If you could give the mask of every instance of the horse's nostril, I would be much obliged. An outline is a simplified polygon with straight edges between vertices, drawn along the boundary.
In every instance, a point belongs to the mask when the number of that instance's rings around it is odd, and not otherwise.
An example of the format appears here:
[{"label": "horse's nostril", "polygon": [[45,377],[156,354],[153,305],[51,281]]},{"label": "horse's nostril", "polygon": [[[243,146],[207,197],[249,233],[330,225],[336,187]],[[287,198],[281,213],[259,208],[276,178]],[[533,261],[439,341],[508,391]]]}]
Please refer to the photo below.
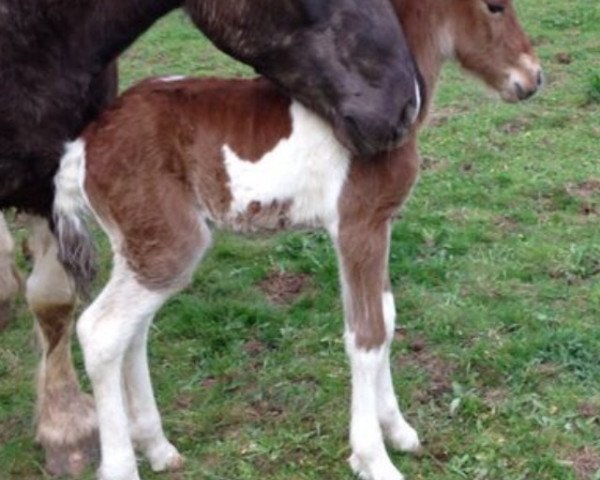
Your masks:
[{"label": "horse's nostril", "polygon": [[531,90],[525,90],[521,84],[515,81],[514,85],[517,96],[519,100],[526,100],[533,96],[536,92],[538,88],[529,89]]},{"label": "horse's nostril", "polygon": [[537,85],[538,87],[542,87],[544,82],[544,78],[542,70],[539,70],[536,77]]}]

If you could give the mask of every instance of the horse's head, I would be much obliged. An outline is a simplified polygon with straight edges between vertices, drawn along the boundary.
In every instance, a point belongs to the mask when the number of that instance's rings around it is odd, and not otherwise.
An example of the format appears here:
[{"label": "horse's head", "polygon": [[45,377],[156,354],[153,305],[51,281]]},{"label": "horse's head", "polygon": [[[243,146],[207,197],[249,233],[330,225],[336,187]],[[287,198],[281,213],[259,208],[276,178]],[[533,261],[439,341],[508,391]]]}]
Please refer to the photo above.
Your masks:
[{"label": "horse's head", "polygon": [[499,93],[505,101],[515,102],[529,98],[542,86],[542,71],[529,39],[520,26],[512,0],[451,0],[448,5],[453,5],[453,14],[449,15],[448,34],[448,50],[456,56],[462,66],[482,79]]},{"label": "horse's head", "polygon": [[369,154],[398,144],[404,137],[415,120],[421,105],[415,65],[389,0],[187,0],[186,5],[193,19],[218,46],[231,55],[253,66],[296,98],[328,119],[332,124],[339,139],[354,152]]}]

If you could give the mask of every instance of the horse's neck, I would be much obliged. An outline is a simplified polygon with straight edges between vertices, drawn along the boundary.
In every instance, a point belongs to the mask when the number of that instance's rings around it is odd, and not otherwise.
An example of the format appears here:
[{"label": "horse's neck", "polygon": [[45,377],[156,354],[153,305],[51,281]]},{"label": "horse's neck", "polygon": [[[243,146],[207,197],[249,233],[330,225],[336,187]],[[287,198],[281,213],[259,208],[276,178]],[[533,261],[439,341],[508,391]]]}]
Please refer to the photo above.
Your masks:
[{"label": "horse's neck", "polygon": [[79,46],[83,57],[97,65],[99,61],[103,66],[116,57],[126,49],[158,19],[182,5],[183,0],[104,0],[100,2],[92,2],[81,24],[76,27],[73,36],[73,45]]},{"label": "horse's neck", "polygon": [[434,12],[427,12],[427,5],[420,5],[426,10],[405,10],[402,14],[402,23],[404,27],[408,43],[418,65],[426,86],[426,103],[422,111],[421,119],[424,119],[432,104],[433,98],[442,67],[446,59],[452,55],[452,40],[450,30],[445,26]]}]

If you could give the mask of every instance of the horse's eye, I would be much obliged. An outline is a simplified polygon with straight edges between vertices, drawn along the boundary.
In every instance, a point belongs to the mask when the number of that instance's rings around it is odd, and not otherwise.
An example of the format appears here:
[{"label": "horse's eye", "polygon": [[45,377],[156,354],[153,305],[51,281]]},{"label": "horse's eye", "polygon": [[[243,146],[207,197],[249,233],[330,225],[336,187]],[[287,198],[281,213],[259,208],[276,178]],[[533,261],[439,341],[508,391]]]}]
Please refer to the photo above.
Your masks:
[{"label": "horse's eye", "polygon": [[500,14],[504,12],[505,10],[505,6],[501,4],[496,3],[486,2],[488,10],[493,14]]}]

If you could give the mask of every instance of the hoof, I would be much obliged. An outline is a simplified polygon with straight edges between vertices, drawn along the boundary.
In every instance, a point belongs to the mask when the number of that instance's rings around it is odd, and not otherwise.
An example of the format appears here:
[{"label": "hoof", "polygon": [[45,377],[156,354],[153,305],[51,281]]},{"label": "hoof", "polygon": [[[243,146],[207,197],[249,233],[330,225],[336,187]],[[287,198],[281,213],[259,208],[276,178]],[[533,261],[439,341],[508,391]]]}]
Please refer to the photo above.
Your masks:
[{"label": "hoof", "polygon": [[82,440],[78,444],[72,445],[65,445],[45,446],[46,458],[45,470],[52,476],[63,476],[78,477],[91,465],[97,463],[100,457],[99,446],[99,440],[97,435]]},{"label": "hoof", "polygon": [[399,472],[387,458],[378,461],[374,461],[367,465],[358,455],[352,454],[348,461],[353,472],[356,476],[362,480],[405,480],[404,476]]},{"label": "hoof", "polygon": [[159,451],[148,455],[150,461],[151,467],[154,472],[176,472],[182,470],[184,467],[185,461],[184,457],[180,454],[175,447],[169,444]]},{"label": "hoof", "polygon": [[45,451],[46,455],[46,469],[49,474],[55,476],[78,476],[90,465],[97,463],[100,457],[100,444],[97,423],[97,419],[92,398],[77,391],[70,391],[71,395],[67,395],[58,401],[54,398],[45,398],[39,416],[37,430],[37,440]]},{"label": "hoof", "polygon": [[397,451],[411,453],[418,455],[422,453],[422,446],[417,433],[413,428],[406,424],[404,428],[399,429],[395,432],[389,432],[388,439],[391,447]]}]

